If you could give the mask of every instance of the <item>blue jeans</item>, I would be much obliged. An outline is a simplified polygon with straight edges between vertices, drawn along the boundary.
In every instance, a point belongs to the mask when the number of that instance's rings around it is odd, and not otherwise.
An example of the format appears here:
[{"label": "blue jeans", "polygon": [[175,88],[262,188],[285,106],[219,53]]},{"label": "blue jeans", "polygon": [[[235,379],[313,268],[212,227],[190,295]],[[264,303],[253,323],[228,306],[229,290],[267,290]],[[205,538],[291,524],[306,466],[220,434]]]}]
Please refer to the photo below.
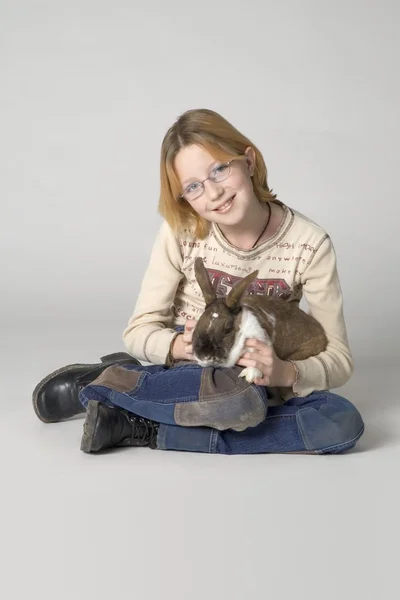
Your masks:
[{"label": "blue jeans", "polygon": [[285,403],[271,406],[269,392],[266,387],[248,383],[236,375],[241,370],[208,367],[203,368],[193,362],[170,368],[164,365],[136,366],[110,366],[94,381],[80,392],[80,400],[84,406],[92,399],[127,410],[135,414],[159,422],[157,449],[227,454],[276,453],[308,453],[319,454],[344,452],[353,447],[364,432],[364,423],[358,410],[346,399],[329,391],[315,392],[305,397],[294,397]]}]

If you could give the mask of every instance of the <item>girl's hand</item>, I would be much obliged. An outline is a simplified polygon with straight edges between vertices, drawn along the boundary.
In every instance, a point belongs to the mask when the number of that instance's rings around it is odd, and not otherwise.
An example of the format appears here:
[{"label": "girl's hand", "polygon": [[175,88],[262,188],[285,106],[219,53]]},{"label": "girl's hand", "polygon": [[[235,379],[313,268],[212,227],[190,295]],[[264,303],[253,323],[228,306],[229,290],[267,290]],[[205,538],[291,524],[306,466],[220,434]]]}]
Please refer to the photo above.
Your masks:
[{"label": "girl's hand", "polygon": [[191,320],[186,320],[185,325],[183,336],[184,349],[187,357],[190,359],[193,359],[193,353],[192,340],[193,332],[197,324],[197,320],[193,319],[189,319]]},{"label": "girl's hand", "polygon": [[184,332],[176,336],[172,349],[172,354],[175,359],[182,360],[193,360],[192,335],[198,321],[194,319],[190,319],[185,322]]},{"label": "girl's hand", "polygon": [[256,339],[251,338],[245,340],[245,345],[249,347],[254,348],[254,352],[247,352],[238,360],[236,364],[245,367],[255,367],[263,373],[263,377],[255,379],[254,384],[275,387],[291,387],[295,381],[295,371],[294,367],[290,362],[279,359],[276,354],[272,346],[266,344]]}]

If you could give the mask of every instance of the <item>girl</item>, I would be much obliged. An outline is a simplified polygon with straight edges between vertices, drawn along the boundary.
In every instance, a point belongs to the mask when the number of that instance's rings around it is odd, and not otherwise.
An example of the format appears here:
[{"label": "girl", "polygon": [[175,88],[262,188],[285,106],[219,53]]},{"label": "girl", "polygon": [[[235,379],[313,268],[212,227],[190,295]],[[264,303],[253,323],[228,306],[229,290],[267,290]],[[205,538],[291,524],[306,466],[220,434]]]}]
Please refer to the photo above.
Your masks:
[{"label": "girl", "polygon": [[[122,336],[129,354],[121,353],[104,357],[98,365],[69,365],[48,376],[35,388],[33,401],[37,415],[44,421],[62,420],[86,410],[81,449],[87,453],[118,446],[146,446],[159,449],[233,454],[244,453],[339,453],[352,448],[363,433],[364,425],[359,412],[348,400],[328,390],[346,384],[352,373],[353,364],[344,321],[341,291],[334,248],[328,234],[314,222],[277,199],[267,184],[267,171],[262,155],[253,143],[216,112],[204,110],[187,110],[165,134],[161,150],[161,187],[159,210],[164,220],[156,238],[134,311]],[[317,356],[301,361],[282,361],[272,348],[257,340],[247,340],[246,345],[253,346],[255,353],[244,355],[233,368],[201,367],[193,360],[191,340],[196,321],[204,308],[204,300],[194,275],[194,260],[201,256],[218,296],[225,295],[240,278],[257,269],[256,293],[280,296],[285,300],[300,300],[304,295],[310,312],[323,326],[328,338],[327,349]],[[236,375],[245,366],[256,366],[264,375],[251,384]],[[145,367],[138,359],[152,364]]]}]

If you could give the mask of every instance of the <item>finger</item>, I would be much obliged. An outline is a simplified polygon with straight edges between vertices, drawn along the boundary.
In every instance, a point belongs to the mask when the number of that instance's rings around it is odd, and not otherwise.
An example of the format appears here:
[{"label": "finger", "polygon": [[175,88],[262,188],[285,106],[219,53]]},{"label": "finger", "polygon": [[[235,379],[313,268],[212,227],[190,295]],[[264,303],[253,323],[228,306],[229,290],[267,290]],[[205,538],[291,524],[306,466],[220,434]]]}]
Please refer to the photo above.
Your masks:
[{"label": "finger", "polygon": [[270,345],[263,342],[259,340],[252,340],[251,342],[247,342],[247,340],[245,345],[251,348],[253,348],[253,351],[257,352],[259,354],[269,355],[273,356],[273,347]]},{"label": "finger", "polygon": [[263,378],[256,378],[254,381],[255,384],[257,385],[261,385],[265,386],[269,385],[270,380],[269,378],[264,376]]},{"label": "finger", "polygon": [[238,364],[242,364],[246,366],[253,367],[257,367],[258,369],[258,365],[261,363],[258,361],[254,359],[256,358],[252,357],[248,358],[242,357],[238,362]]},{"label": "finger", "polygon": [[251,359],[255,360],[257,359],[260,364],[268,366],[272,366],[273,364],[273,356],[267,353],[258,353],[256,357],[253,353],[244,353],[243,358],[251,360]]},{"label": "finger", "polygon": [[192,344],[189,344],[185,346],[185,351],[187,355],[191,355],[192,357],[193,353],[193,349]]},{"label": "finger", "polygon": [[262,362],[253,360],[251,359],[240,359],[236,364],[240,366],[247,367],[254,367],[256,368],[263,373],[264,377],[264,379],[268,377],[268,381],[272,373],[272,366],[266,364]]},{"label": "finger", "polygon": [[192,331],[195,327],[197,322],[194,318],[193,320],[187,320],[185,324],[185,330],[190,331],[188,330]]},{"label": "finger", "polygon": [[259,370],[263,370],[259,367],[264,366],[260,362],[253,359],[242,358],[238,360],[236,364],[247,367],[252,367],[259,368]]},{"label": "finger", "polygon": [[264,345],[260,340],[254,338],[250,338],[245,340],[245,346],[248,347],[253,347],[251,348],[257,349]]}]

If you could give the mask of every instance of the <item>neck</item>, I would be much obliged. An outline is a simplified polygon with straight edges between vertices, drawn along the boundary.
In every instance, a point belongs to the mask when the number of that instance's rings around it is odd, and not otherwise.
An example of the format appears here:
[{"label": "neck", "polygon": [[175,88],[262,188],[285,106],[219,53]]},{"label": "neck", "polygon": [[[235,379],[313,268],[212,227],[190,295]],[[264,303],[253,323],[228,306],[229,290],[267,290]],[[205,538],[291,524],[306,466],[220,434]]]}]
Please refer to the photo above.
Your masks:
[{"label": "neck", "polygon": [[262,235],[258,243],[268,235],[269,226],[263,231],[269,219],[271,208],[268,204],[258,202],[254,209],[250,211],[246,218],[239,224],[232,226],[218,225],[225,238],[233,245],[244,250],[251,249],[262,232]]}]

